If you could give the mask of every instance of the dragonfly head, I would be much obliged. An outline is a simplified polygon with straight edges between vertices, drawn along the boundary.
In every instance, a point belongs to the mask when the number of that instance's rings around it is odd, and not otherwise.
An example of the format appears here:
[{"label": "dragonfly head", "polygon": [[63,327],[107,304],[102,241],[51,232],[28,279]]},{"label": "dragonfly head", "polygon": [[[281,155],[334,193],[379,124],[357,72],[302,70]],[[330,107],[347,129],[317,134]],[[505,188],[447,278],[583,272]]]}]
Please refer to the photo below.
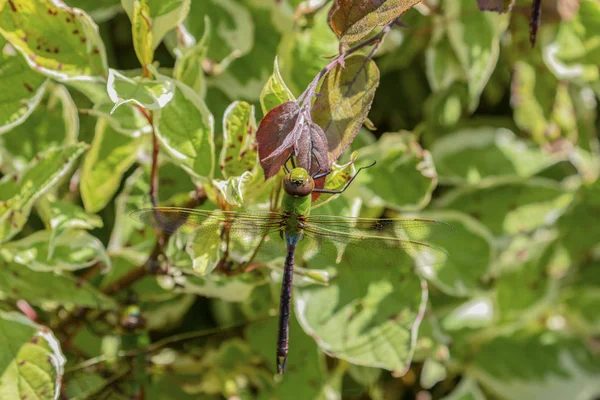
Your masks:
[{"label": "dragonfly head", "polygon": [[305,169],[301,168],[294,168],[285,176],[283,184],[284,191],[289,195],[297,197],[304,197],[310,195],[314,189],[314,181]]},{"label": "dragonfly head", "polygon": [[130,305],[125,308],[122,313],[120,319],[119,323],[121,328],[127,333],[131,333],[135,332],[144,328],[146,324],[146,320],[142,314],[139,306],[135,305]]}]

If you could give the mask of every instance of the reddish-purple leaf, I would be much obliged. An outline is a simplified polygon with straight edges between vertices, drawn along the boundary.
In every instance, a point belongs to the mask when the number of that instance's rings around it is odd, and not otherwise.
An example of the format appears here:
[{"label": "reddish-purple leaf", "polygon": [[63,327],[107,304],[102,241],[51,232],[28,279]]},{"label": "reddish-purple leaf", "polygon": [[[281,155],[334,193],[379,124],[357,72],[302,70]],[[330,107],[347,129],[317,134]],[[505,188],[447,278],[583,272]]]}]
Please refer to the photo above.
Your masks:
[{"label": "reddish-purple leaf", "polygon": [[265,115],[261,122],[256,135],[258,145],[259,157],[261,165],[264,170],[265,178],[267,179],[277,174],[279,170],[285,163],[290,154],[292,153],[295,142],[293,134],[297,124],[300,111],[300,109],[295,101],[288,101],[274,108]]},{"label": "reddish-purple leaf", "polygon": [[503,13],[507,12],[511,10],[514,4],[515,0],[477,0],[477,3],[481,11],[494,11],[499,13]]},{"label": "reddish-purple leaf", "polygon": [[296,159],[298,166],[306,169],[312,175],[319,172],[323,172],[327,171],[329,167],[328,158],[328,147],[327,140],[323,131],[316,123],[310,122],[302,125],[299,135],[294,147],[294,151],[297,156]]},{"label": "reddish-purple leaf", "polygon": [[336,0],[329,13],[329,25],[334,32],[343,43],[350,43],[358,41],[366,36],[377,27],[389,24],[413,6],[422,0]]}]

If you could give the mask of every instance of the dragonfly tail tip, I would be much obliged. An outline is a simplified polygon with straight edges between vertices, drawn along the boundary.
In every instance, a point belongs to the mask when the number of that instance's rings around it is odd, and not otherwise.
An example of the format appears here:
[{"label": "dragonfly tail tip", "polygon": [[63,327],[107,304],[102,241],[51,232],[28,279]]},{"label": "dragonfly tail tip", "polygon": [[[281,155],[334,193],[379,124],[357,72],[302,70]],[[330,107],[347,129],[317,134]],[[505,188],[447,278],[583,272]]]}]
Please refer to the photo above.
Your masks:
[{"label": "dragonfly tail tip", "polygon": [[287,361],[287,357],[283,356],[278,356],[277,359],[277,370],[278,374],[284,374],[286,366]]}]

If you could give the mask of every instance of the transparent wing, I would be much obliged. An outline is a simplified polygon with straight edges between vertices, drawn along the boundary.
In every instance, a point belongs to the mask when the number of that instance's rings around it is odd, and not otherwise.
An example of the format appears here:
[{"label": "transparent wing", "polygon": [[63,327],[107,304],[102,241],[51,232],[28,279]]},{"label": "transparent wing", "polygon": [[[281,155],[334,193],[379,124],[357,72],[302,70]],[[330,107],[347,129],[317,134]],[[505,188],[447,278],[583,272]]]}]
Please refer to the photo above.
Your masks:
[{"label": "transparent wing", "polygon": [[281,230],[283,217],[280,213],[256,211],[252,212],[241,212],[214,210],[210,211],[171,207],[156,207],[134,211],[131,215],[132,218],[145,224],[169,233],[181,232],[186,234],[195,233],[199,239],[203,233],[213,233],[221,228],[227,228],[230,234],[240,238],[251,238],[265,235],[271,232]]}]

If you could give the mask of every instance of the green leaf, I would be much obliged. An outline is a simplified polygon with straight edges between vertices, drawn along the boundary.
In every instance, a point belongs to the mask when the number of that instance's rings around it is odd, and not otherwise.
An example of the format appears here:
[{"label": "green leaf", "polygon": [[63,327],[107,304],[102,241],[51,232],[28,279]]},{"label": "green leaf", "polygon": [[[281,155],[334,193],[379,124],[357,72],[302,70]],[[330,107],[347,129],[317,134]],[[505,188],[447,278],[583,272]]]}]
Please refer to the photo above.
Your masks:
[{"label": "green leaf", "polygon": [[144,68],[153,62],[154,54],[152,27],[152,23],[150,15],[150,10],[147,0],[133,0],[133,9],[131,13],[133,44],[136,55],[140,63]]},{"label": "green leaf", "polygon": [[471,378],[467,377],[468,378],[463,378],[452,392],[452,393],[447,396],[443,397],[442,400],[486,400],[485,396],[475,381]]},{"label": "green leaf", "polygon": [[171,80],[164,79],[156,80],[150,80],[138,77],[134,78],[129,78],[125,76],[113,69],[110,68],[107,85],[107,90],[111,100],[115,103],[111,112],[115,110],[123,104],[132,103],[149,110],[157,110],[166,106],[173,98],[175,89]]},{"label": "green leaf", "polygon": [[22,173],[13,175],[6,175],[0,182],[0,242],[5,242],[21,230],[26,222],[34,202],[68,173],[76,160],[88,147],[84,142],[68,146],[55,148],[40,154],[26,167]]},{"label": "green leaf", "polygon": [[600,277],[597,273],[600,263],[596,261],[582,265],[566,286],[561,292],[561,302],[567,306],[568,310],[564,315],[575,324],[582,327],[587,332],[593,335],[600,333]]},{"label": "green leaf", "polygon": [[255,138],[257,129],[253,106],[246,102],[241,101],[236,101],[227,108],[223,117],[223,142],[220,160],[220,166],[222,174],[226,178],[242,175],[245,172],[255,170],[258,163],[258,152]]},{"label": "green leaf", "polygon": [[105,269],[110,269],[110,261],[101,241],[95,237],[84,231],[70,230],[53,240],[52,231],[42,230],[17,241],[10,242],[5,245],[2,251],[4,259],[22,264],[35,271],[52,271],[59,272],[65,270],[76,270],[92,266],[97,263],[101,263]]},{"label": "green leaf", "polygon": [[475,355],[476,359],[471,372],[485,388],[501,399],[530,398],[556,400],[570,398],[596,398],[600,393],[600,384],[597,378],[600,371],[600,364],[595,356],[591,354],[586,345],[574,338],[554,332],[546,332],[534,333],[518,332],[510,335],[498,337],[480,347]]},{"label": "green leaf", "polygon": [[205,16],[205,31],[199,42],[192,47],[184,51],[183,55],[177,58],[174,68],[173,77],[177,80],[185,84],[191,88],[203,98],[206,96],[207,85],[203,67],[203,63],[206,58],[208,50],[207,43],[211,35],[209,19]]},{"label": "green leaf", "polygon": [[[450,224],[455,230],[450,234],[439,237],[435,237],[427,240],[431,244],[445,249],[449,256],[443,263],[426,269],[421,268],[419,272],[426,278],[445,293],[454,296],[465,296],[472,295],[484,290],[482,283],[489,271],[490,266],[495,257],[494,237],[482,224],[464,214],[452,211],[426,212],[421,216]],[[469,243],[468,252],[464,248],[464,243]]]},{"label": "green leaf", "polygon": [[47,85],[46,79],[31,69],[29,67],[21,55],[16,52],[13,48],[6,44],[6,43],[0,35],[0,86],[5,89],[0,93],[0,134],[9,131],[25,121],[38,105],[44,94]]},{"label": "green leaf", "polygon": [[134,163],[143,138],[133,138],[117,133],[104,119],[99,119],[96,125],[95,134],[90,150],[84,160],[81,178],[80,189],[83,202],[87,212],[94,213],[105,207],[117,191],[123,175]]},{"label": "green leaf", "polygon": [[[437,174],[429,152],[421,148],[412,135],[405,133],[386,133],[375,144],[365,147],[359,151],[359,160],[362,165],[376,161],[376,165],[362,172],[356,180],[363,190],[368,188],[368,192],[361,191],[361,195],[371,199],[371,203],[383,202],[392,208],[408,210],[415,210],[423,208],[430,200],[433,191],[437,184]],[[406,182],[401,185],[390,185],[389,182],[399,181]]]},{"label": "green leaf", "polygon": [[507,176],[531,177],[546,168],[566,159],[566,154],[556,153],[549,153],[532,144],[517,138],[513,132],[504,128],[480,127],[460,130],[436,140],[431,147],[431,151],[440,180],[447,182],[476,184],[489,177],[498,176]]},{"label": "green leaf", "polygon": [[499,38],[506,28],[509,20],[507,15],[502,15],[494,13],[483,13],[473,12],[473,2],[469,0],[459,0],[444,3],[444,16],[447,21],[452,21],[447,28],[449,41],[465,73],[468,84],[470,100],[468,109],[473,112],[478,106],[481,93],[489,80],[496,66],[498,60],[500,43]]},{"label": "green leaf", "polygon": [[23,123],[15,127],[0,138],[0,153],[8,162],[6,166],[0,166],[4,172],[19,172],[40,153],[55,147],[74,144],[77,140],[79,125],[79,120],[76,106],[66,88],[62,85],[48,84],[44,94],[39,105]]},{"label": "green leaf", "polygon": [[[302,397],[313,399],[320,399],[319,395],[324,389],[326,377],[326,367],[318,351],[318,347],[313,339],[303,332],[295,318],[291,318],[290,323],[289,351],[285,379],[279,381],[275,389],[275,398],[289,398],[294,393],[302,393]],[[275,348],[278,326],[276,318],[272,318],[266,321],[252,323],[245,330],[245,336],[252,349],[263,358],[271,371],[275,373],[276,369],[275,356]]]},{"label": "green leaf", "polygon": [[295,98],[285,83],[281,75],[279,70],[277,56],[274,62],[273,73],[267,81],[260,94],[260,102],[263,114],[265,115],[272,109],[288,101],[296,100]]},{"label": "green leaf", "polygon": [[294,93],[302,93],[314,78],[329,61],[323,56],[336,54],[339,50],[339,43],[335,35],[328,26],[327,19],[327,10],[325,8],[313,15],[311,23],[308,27],[298,28],[284,34],[281,39],[278,51],[278,56],[282,73]]},{"label": "green leaf", "polygon": [[8,313],[0,312],[0,340],[3,344],[4,350],[0,356],[0,397],[7,399],[17,399],[33,398],[41,400],[50,400],[58,398],[60,395],[63,370],[66,360],[62,353],[60,344],[49,329],[34,323],[23,316],[16,313]]},{"label": "green leaf", "polygon": [[152,128],[147,119],[137,107],[132,103],[120,105],[118,108],[114,109],[114,103],[101,103],[94,105],[93,109],[86,110],[87,114],[106,120],[115,131],[133,137],[139,137],[140,135],[147,134],[152,132]]},{"label": "green leaf", "polygon": [[163,108],[156,111],[154,117],[154,124],[155,132],[161,144],[171,157],[174,163],[186,170],[192,177],[200,179],[209,179],[213,177],[215,156],[214,133],[214,119],[203,100],[190,88],[184,84],[173,80],[167,80],[174,85],[174,95],[172,100]]},{"label": "green leaf", "polygon": [[452,83],[463,80],[465,73],[456,54],[452,48],[444,22],[444,18],[440,16],[433,16],[433,36],[425,52],[426,62],[426,72],[429,83],[433,92],[437,92],[447,89]]},{"label": "green leaf", "polygon": [[364,0],[361,2],[356,2],[352,0],[336,0],[329,14],[329,23],[332,29],[344,44],[356,42],[365,37],[377,27],[381,27],[390,23],[396,19],[413,6],[419,3],[422,0]]},{"label": "green leaf", "polygon": [[96,23],[100,23],[109,20],[122,11],[122,8],[120,4],[120,0],[69,0],[69,5],[74,8],[78,8],[83,10],[93,18]]},{"label": "green leaf", "polygon": [[181,287],[176,291],[180,292],[198,295],[205,297],[220,299],[229,302],[244,302],[248,300],[256,286],[263,284],[263,281],[258,281],[253,277],[242,275],[232,278],[220,276],[215,274],[213,274],[203,277],[190,276],[186,278]]},{"label": "green leaf", "polygon": [[58,274],[51,272],[34,271],[26,266],[15,262],[8,262],[0,259],[0,292],[14,299],[23,299],[33,304],[43,304],[47,302],[62,305],[74,305],[88,307],[96,309],[113,309],[117,307],[114,300],[104,295],[88,283],[75,278],[66,273]]},{"label": "green leaf", "polygon": [[[138,36],[139,40],[149,40],[147,51],[153,51],[161,42],[166,33],[182,22],[186,17],[190,9],[191,0],[121,0],[121,4],[132,21],[134,32],[137,30],[136,25],[143,21],[136,21],[136,15],[141,16],[135,11],[136,4],[145,3],[144,8],[146,9],[143,13],[145,21],[143,23],[148,25],[141,31],[137,31],[143,36]],[[148,58],[137,56],[141,60],[148,61]]]},{"label": "green leaf", "polygon": [[455,190],[440,199],[436,205],[441,208],[449,208],[462,211],[483,223],[495,236],[509,235],[530,231],[544,225],[559,215],[566,208],[572,196],[553,181],[537,178],[526,180],[510,178],[511,179],[490,179],[478,186]]},{"label": "green leaf", "polygon": [[313,121],[323,128],[328,142],[330,162],[336,160],[351,143],[365,120],[370,109],[376,88],[379,84],[379,71],[374,62],[361,55],[357,55],[346,59],[344,68],[338,65],[326,75],[318,91],[318,96],[312,107],[312,113]]},{"label": "green leaf", "polygon": [[60,80],[72,80],[107,77],[107,65],[105,49],[96,25],[87,14],[80,10],[68,8],[64,3],[53,0],[41,0],[37,1],[21,0],[3,1],[0,5],[0,32],[26,59],[29,65],[50,77]]},{"label": "green leaf", "polygon": [[[427,285],[412,272],[410,259],[399,254],[390,266],[391,260],[380,256],[378,252],[369,252],[355,246],[346,247],[341,263],[335,266],[339,273],[326,287],[313,285],[295,288],[293,297],[296,316],[304,331],[315,339],[321,350],[337,358],[346,360],[354,364],[382,368],[401,373],[409,367],[414,352],[417,332],[427,300]],[[313,265],[318,268],[331,267],[319,261],[319,254],[315,254],[310,260],[310,265],[298,257],[299,264],[309,267]],[[353,260],[353,265],[347,265],[345,260]],[[363,269],[358,265],[370,265]]]}]

